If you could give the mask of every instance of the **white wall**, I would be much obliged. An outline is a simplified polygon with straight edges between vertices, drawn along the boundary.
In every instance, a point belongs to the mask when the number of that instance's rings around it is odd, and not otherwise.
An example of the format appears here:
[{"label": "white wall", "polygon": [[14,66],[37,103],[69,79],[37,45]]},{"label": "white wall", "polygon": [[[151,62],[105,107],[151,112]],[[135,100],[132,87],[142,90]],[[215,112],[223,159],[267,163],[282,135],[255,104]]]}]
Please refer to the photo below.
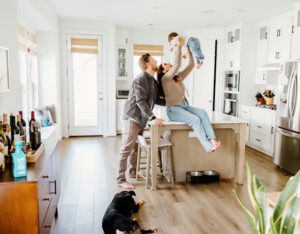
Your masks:
[{"label": "white wall", "polygon": [[58,102],[57,97],[60,92],[56,87],[57,83],[56,76],[56,70],[55,37],[55,33],[51,31],[38,31],[37,35],[38,57],[38,61],[39,93],[39,105],[42,106],[51,104],[55,104],[57,106]]},{"label": "white wall", "polygon": [[258,31],[256,22],[244,22],[242,25],[242,35],[241,42],[242,40],[241,49],[241,61],[240,96],[240,104],[255,106],[256,99],[255,101],[256,88],[255,84],[257,51],[257,35]]},{"label": "white wall", "polygon": [[19,70],[18,47],[18,43],[17,39],[18,33],[17,5],[16,0],[0,0],[0,46],[9,48],[9,65],[10,81],[11,91],[4,93],[0,93],[0,115],[4,112],[8,113],[12,112],[17,113],[21,108],[22,103],[21,100],[21,88],[19,80]]},{"label": "white wall", "polygon": [[66,33],[88,34],[92,34],[103,35],[103,39],[104,53],[103,60],[106,64],[105,67],[105,71],[103,83],[104,110],[103,117],[103,132],[104,136],[112,136],[116,135],[116,118],[115,95],[116,85],[115,78],[116,80],[115,69],[115,25],[98,21],[89,20],[65,19],[61,19],[59,25],[60,23],[61,37],[61,56],[62,66],[61,73],[62,81],[61,83],[62,87],[61,91],[62,99],[63,121],[63,136],[68,137],[68,105],[67,100],[68,96],[67,91],[67,77],[66,73],[67,69],[67,61],[66,38]]}]

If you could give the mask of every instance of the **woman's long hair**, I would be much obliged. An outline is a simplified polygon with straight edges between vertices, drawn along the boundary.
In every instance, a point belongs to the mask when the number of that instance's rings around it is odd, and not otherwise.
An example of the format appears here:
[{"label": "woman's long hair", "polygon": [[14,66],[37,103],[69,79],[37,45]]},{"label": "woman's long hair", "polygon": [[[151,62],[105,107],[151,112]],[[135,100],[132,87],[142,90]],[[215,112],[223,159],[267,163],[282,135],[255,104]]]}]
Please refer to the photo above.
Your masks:
[{"label": "woman's long hair", "polygon": [[163,69],[162,63],[158,68],[157,74],[158,86],[158,93],[159,97],[165,98],[165,96],[162,84],[162,79],[165,73],[163,72],[164,68]]}]

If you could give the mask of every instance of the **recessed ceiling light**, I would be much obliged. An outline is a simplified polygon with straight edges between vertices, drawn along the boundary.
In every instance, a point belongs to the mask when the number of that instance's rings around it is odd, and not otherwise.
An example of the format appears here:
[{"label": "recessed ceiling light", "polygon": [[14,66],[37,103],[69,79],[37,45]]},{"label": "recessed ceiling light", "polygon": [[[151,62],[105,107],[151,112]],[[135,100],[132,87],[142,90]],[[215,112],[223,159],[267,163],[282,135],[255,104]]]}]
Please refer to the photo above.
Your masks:
[{"label": "recessed ceiling light", "polygon": [[216,11],[211,9],[207,10],[200,11],[202,12],[200,13],[207,14],[211,14],[216,13]]},{"label": "recessed ceiling light", "polygon": [[243,13],[247,11],[244,9],[238,9],[237,12],[239,13]]}]

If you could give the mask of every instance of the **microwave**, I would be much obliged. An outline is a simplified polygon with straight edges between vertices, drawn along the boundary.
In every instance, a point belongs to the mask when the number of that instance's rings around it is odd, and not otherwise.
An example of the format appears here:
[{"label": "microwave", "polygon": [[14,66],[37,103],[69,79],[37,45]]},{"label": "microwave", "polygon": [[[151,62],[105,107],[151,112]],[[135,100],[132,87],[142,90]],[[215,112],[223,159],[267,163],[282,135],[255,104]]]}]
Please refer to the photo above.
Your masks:
[{"label": "microwave", "polygon": [[122,90],[118,89],[116,94],[116,98],[119,99],[128,99],[129,94],[129,90]]},{"label": "microwave", "polygon": [[228,71],[226,72],[225,73],[225,77],[224,90],[228,91],[232,91],[239,92],[240,80],[240,71]]}]

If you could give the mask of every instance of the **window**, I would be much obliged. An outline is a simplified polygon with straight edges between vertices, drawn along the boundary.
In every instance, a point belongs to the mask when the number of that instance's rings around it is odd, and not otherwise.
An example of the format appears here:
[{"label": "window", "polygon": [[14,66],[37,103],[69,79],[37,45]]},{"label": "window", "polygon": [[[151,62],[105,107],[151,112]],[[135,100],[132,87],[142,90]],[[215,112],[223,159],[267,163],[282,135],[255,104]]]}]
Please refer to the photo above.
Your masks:
[{"label": "window", "polygon": [[38,106],[38,62],[36,41],[36,37],[31,33],[26,31],[24,27],[19,26],[19,33],[18,37],[19,45],[19,52],[20,74],[20,81],[22,89],[22,108],[25,116],[29,116],[31,110]]},{"label": "window", "polygon": [[133,71],[134,79],[140,72],[141,74],[141,70],[139,66],[139,59],[143,54],[147,53],[151,54],[153,58],[157,61],[157,65],[159,65],[163,62],[163,58],[164,54],[163,46],[159,45],[142,45],[134,44],[133,47]]}]

